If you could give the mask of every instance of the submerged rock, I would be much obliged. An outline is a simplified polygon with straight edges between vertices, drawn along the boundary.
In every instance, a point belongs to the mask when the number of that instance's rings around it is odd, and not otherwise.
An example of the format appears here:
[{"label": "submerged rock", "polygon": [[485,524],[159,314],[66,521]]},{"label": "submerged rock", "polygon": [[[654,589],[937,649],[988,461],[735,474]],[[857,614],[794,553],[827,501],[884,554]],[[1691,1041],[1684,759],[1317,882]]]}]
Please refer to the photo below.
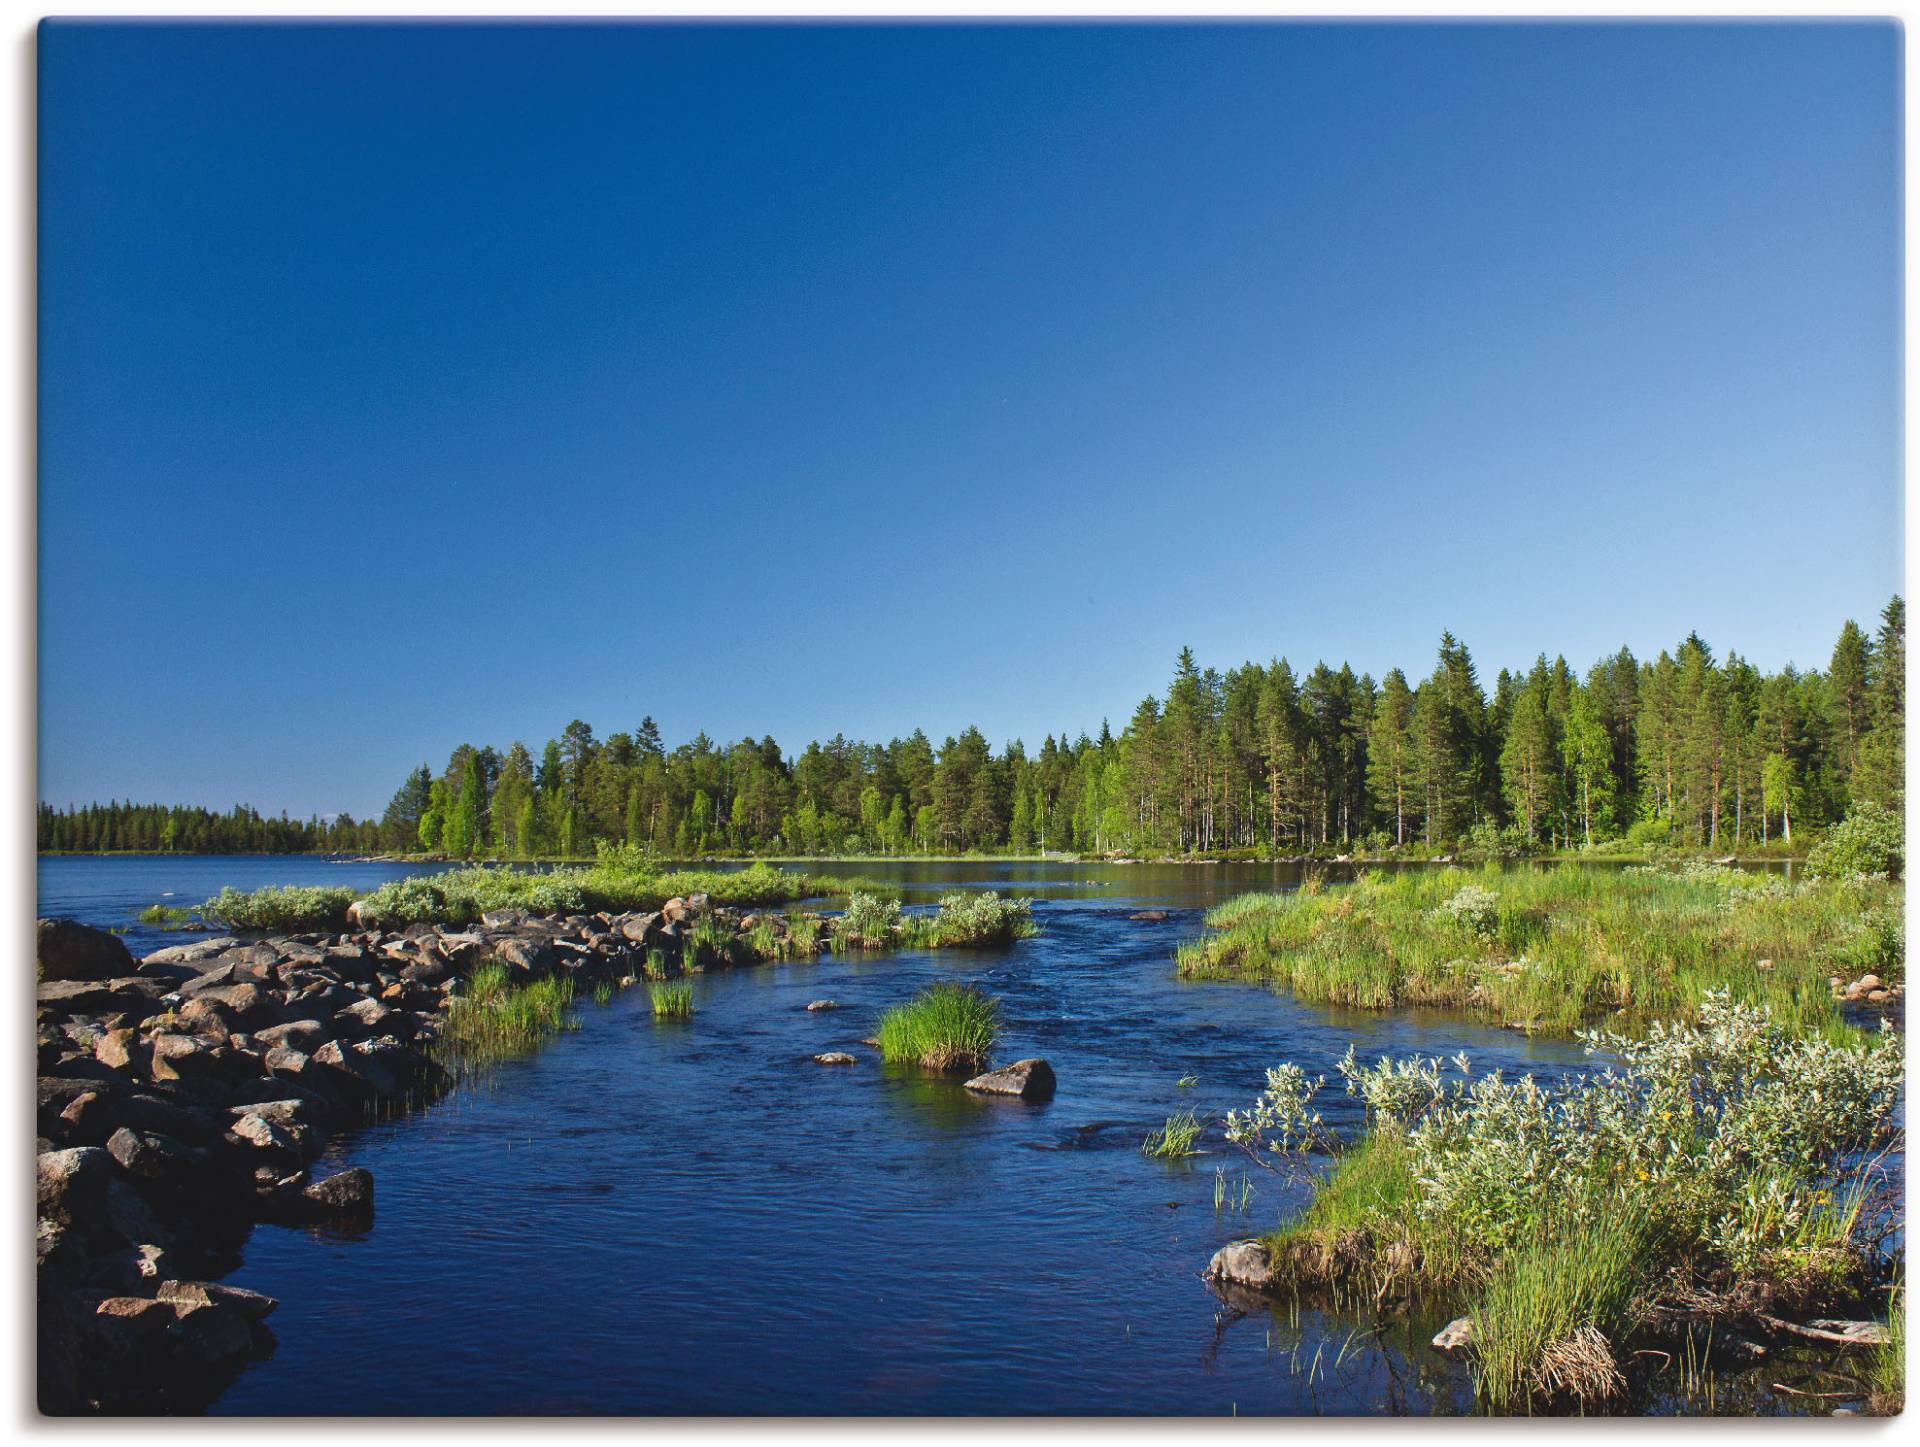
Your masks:
[{"label": "submerged rock", "polygon": [[805,1007],[808,1012],[818,1012],[835,1010],[841,1008],[836,1001],[829,999],[820,999],[810,1003]]},{"label": "submerged rock", "polygon": [[1041,1100],[1049,1098],[1056,1092],[1056,1077],[1048,1062],[1041,1058],[1029,1058],[967,1080],[964,1088],[975,1092],[1014,1096],[1028,1100]]},{"label": "submerged rock", "polygon": [[1272,1263],[1265,1246],[1257,1240],[1245,1240],[1228,1244],[1215,1253],[1204,1273],[1208,1280],[1259,1289],[1271,1287],[1275,1278]]},{"label": "submerged rock", "polygon": [[827,1065],[852,1065],[857,1063],[856,1058],[849,1053],[837,1051],[818,1053],[813,1058],[816,1063]]},{"label": "submerged rock", "polygon": [[373,1176],[365,1168],[353,1167],[305,1187],[301,1194],[307,1204],[321,1213],[348,1216],[370,1214],[373,1208]]},{"label": "submerged rock", "polygon": [[1155,923],[1164,922],[1169,919],[1169,911],[1162,909],[1147,909],[1128,914],[1127,919],[1131,922]]}]

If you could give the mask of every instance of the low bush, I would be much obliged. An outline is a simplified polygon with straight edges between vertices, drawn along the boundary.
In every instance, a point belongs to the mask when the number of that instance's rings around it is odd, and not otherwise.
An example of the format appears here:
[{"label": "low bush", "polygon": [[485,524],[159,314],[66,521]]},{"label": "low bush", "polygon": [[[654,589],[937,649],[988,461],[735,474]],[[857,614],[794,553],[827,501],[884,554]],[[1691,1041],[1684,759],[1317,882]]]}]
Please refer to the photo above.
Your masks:
[{"label": "low bush", "polygon": [[347,907],[354,901],[354,891],[345,887],[319,886],[272,886],[246,893],[227,887],[199,907],[198,913],[206,920],[242,930],[305,931],[336,930],[345,928]]},{"label": "low bush", "polygon": [[1904,861],[1904,822],[1901,816],[1874,803],[1855,803],[1845,819],[1831,829],[1825,838],[1807,853],[1808,872],[1817,878],[1860,878],[1898,881],[1902,876]]},{"label": "low bush", "polygon": [[[1739,1005],[1718,991],[1701,1000],[1695,1024],[1656,1025],[1644,1038],[1589,1031],[1586,1049],[1615,1063],[1549,1088],[1530,1076],[1474,1075],[1468,1058],[1383,1060],[1369,1068],[1348,1054],[1338,1072],[1365,1107],[1371,1133],[1269,1243],[1274,1260],[1301,1285],[1375,1284],[1389,1270],[1470,1293],[1478,1326],[1474,1345],[1483,1398],[1502,1408],[1523,1397],[1604,1394],[1614,1348],[1633,1324],[1686,1315],[1718,1301],[1746,1310],[1784,1294],[1811,1308],[1842,1303],[1869,1278],[1899,1199],[1870,1153],[1892,1141],[1903,1076],[1901,1039],[1891,1031],[1851,1044],[1788,1036],[1763,1008]],[[1247,1111],[1228,1115],[1227,1137],[1264,1164],[1297,1163],[1326,1144],[1315,1098],[1325,1083],[1289,1065],[1269,1072],[1268,1087]]]}]

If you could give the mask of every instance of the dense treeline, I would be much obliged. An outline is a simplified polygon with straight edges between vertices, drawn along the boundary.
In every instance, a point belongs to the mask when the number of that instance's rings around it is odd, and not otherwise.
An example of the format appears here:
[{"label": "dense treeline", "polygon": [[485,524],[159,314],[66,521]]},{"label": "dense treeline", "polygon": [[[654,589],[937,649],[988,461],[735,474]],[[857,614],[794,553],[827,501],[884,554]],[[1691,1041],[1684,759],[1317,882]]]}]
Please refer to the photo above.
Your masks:
[{"label": "dense treeline", "polygon": [[374,821],[357,822],[348,814],[328,820],[264,816],[250,807],[238,806],[224,816],[200,807],[151,805],[115,802],[59,811],[43,803],[38,810],[37,847],[42,852],[280,853],[370,851],[381,847],[380,825]]},{"label": "dense treeline", "polygon": [[[1299,677],[1285,659],[1216,672],[1183,651],[1165,698],[1147,697],[1120,734],[1047,737],[1033,754],[1016,740],[996,754],[976,727],[935,747],[923,731],[882,745],[832,738],[788,759],[771,738],[717,745],[703,734],[668,751],[652,719],[602,740],[577,719],[541,749],[460,746],[439,774],[423,764],[399,788],[379,824],[309,825],[311,848],[372,847],[469,857],[589,854],[603,840],[680,858],[710,853],[946,853],[980,850],[1170,853],[1236,851],[1283,854],[1444,848],[1466,838],[1565,849],[1621,839],[1730,850],[1764,845],[1837,820],[1857,798],[1902,807],[1904,607],[1895,597],[1874,636],[1847,622],[1826,671],[1763,673],[1733,652],[1721,660],[1695,635],[1649,662],[1622,650],[1578,675],[1562,657],[1499,675],[1489,696],[1464,643],[1443,634],[1432,671],[1416,684],[1396,667],[1381,680],[1321,663]],[[42,813],[42,847],[146,847],[48,842],[50,831],[87,816]],[[177,829],[172,848],[194,848]]]}]

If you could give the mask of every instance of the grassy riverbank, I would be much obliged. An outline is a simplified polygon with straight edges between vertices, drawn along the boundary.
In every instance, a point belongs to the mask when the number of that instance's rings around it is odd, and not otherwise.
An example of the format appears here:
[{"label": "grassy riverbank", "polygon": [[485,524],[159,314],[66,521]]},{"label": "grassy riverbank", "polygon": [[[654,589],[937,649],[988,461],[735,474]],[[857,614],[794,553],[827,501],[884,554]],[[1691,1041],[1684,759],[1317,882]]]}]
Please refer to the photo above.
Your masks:
[{"label": "grassy riverbank", "polygon": [[[1717,992],[1700,1001],[1697,1025],[1659,1026],[1643,1037],[1589,1036],[1590,1049],[1615,1061],[1608,1070],[1550,1090],[1531,1080],[1473,1074],[1467,1059],[1342,1062],[1348,1090],[1367,1104],[1369,1132],[1343,1153],[1306,1208],[1263,1242],[1278,1285],[1382,1299],[1425,1293],[1466,1313],[1478,1398],[1490,1410],[1600,1403],[1622,1390],[1635,1338],[1687,1339],[1693,1331],[1762,1331],[1781,1315],[1852,1314],[1884,1304],[1891,1263],[1884,1251],[1903,1226],[1899,1173],[1876,1154],[1898,1144],[1894,1128],[1903,1072],[1902,1038],[1890,1032],[1841,1043],[1792,1036],[1762,1008],[1738,1005]],[[1264,1163],[1298,1162],[1327,1143],[1313,1102],[1322,1084],[1282,1066],[1251,1110],[1229,1116],[1228,1135]]]},{"label": "grassy riverbank", "polygon": [[1778,1025],[1794,1036],[1845,1029],[1828,977],[1874,973],[1889,981],[1903,978],[1904,935],[1899,887],[1880,879],[1788,881],[1709,865],[1600,872],[1572,866],[1536,871],[1363,873],[1350,887],[1326,888],[1311,880],[1296,893],[1243,895],[1208,912],[1208,934],[1178,951],[1178,969],[1186,978],[1269,980],[1307,999],[1368,1009],[1429,1005],[1470,1009],[1502,1022],[1564,1034],[1603,1016],[1642,1024],[1657,1018],[1691,1020],[1710,990],[1725,989],[1737,1000],[1766,1005]]}]

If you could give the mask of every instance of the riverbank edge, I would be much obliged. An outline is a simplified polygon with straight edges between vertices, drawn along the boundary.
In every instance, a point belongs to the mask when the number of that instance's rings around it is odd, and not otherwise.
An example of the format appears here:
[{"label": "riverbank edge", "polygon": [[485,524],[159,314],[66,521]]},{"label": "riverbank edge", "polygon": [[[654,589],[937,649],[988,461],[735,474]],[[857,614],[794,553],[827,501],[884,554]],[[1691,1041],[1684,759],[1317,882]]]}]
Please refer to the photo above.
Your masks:
[{"label": "riverbank edge", "polygon": [[[632,985],[671,951],[695,968],[767,957],[745,943],[755,929],[785,952],[789,926],[782,915],[712,906],[697,896],[627,915],[538,916],[516,909],[492,911],[475,925],[221,936],[156,950],[135,963],[118,936],[64,919],[38,922],[37,1161],[38,1402],[44,1416],[200,1410],[271,1343],[272,1299],[220,1284],[254,1225],[263,1222],[354,1232],[372,1224],[374,1179],[359,1167],[314,1180],[310,1171],[331,1137],[429,1103],[453,1084],[461,1063],[437,1048],[465,985],[482,966],[504,968],[513,987],[563,979],[568,994]],[[825,916],[800,913],[812,926],[794,946],[810,955],[825,947]]]}]

